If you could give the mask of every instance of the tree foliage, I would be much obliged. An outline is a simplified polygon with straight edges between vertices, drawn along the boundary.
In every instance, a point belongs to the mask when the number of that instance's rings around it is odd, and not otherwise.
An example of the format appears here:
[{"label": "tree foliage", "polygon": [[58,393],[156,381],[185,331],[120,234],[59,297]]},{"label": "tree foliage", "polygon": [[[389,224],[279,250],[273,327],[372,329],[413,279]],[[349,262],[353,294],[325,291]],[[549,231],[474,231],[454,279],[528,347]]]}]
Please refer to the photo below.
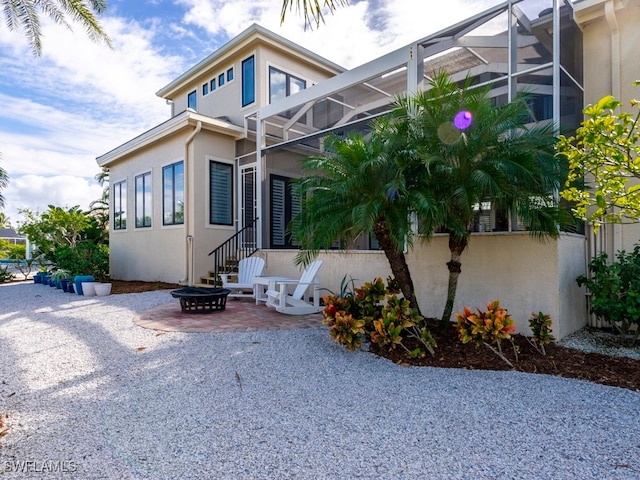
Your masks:
[{"label": "tree foliage", "polygon": [[106,0],[23,0],[0,0],[0,4],[7,27],[11,30],[23,30],[29,41],[34,55],[40,56],[42,52],[42,45],[41,16],[47,17],[56,23],[71,29],[70,21],[78,23],[83,26],[90,39],[94,41],[102,41],[111,47],[110,39],[104,31],[95,16],[101,14],[105,11],[107,4]]},{"label": "tree foliage", "polygon": [[640,102],[633,100],[629,103],[635,112],[619,111],[623,104],[611,96],[605,96],[594,105],[587,106],[583,112],[587,118],[582,123],[574,137],[560,137],[557,148],[559,153],[568,159],[570,169],[566,184],[561,196],[575,205],[574,211],[577,217],[592,222],[596,231],[603,223],[626,223],[640,221],[640,132],[638,122],[640,118]]},{"label": "tree foliage", "polygon": [[[283,4],[281,12],[281,23],[284,23],[287,12],[293,9],[295,3],[295,5],[297,12],[302,14],[305,22],[305,26],[311,26],[314,24],[319,27],[320,23],[324,23],[324,17],[322,11],[322,6],[320,0],[283,0]],[[325,0],[323,5],[329,12],[333,13],[337,7],[348,5],[348,0]]]},{"label": "tree foliage", "polygon": [[422,187],[434,197],[438,207],[438,214],[419,219],[422,233],[428,236],[437,231],[448,232],[451,257],[447,265],[449,272],[448,294],[442,318],[443,326],[449,324],[456,294],[458,277],[461,272],[461,257],[468,245],[476,211],[483,202],[490,202],[492,209],[501,209],[515,213],[531,234],[539,238],[558,235],[560,225],[570,221],[570,215],[562,209],[553,195],[566,179],[566,166],[554,154],[555,138],[553,125],[531,125],[526,95],[520,95],[507,104],[495,105],[490,95],[491,87],[481,88],[474,87],[470,79],[458,84],[446,72],[433,75],[427,90],[401,100],[392,118],[397,152],[417,157],[424,172]]},{"label": "tree foliage", "polygon": [[[6,171],[0,165],[0,209],[5,207],[5,201],[4,197],[2,193],[4,189],[8,186],[9,177]],[[8,219],[3,215],[2,219],[2,224],[8,223]],[[2,160],[2,155],[0,152],[0,160]]]},{"label": "tree foliage", "polygon": [[307,263],[317,254],[318,250],[328,248],[337,241],[350,243],[367,234],[375,236],[405,297],[411,304],[412,308],[418,309],[410,273],[403,251],[406,245],[411,245],[411,213],[415,212],[425,218],[435,214],[435,205],[428,192],[420,188],[419,177],[407,171],[410,166],[403,162],[403,158],[389,155],[388,134],[385,123],[377,123],[368,137],[358,133],[354,133],[343,139],[331,137],[325,142],[326,154],[305,159],[302,164],[305,176],[296,183],[296,193],[302,200],[302,211],[292,220],[291,229],[302,248],[296,259],[298,263]]}]

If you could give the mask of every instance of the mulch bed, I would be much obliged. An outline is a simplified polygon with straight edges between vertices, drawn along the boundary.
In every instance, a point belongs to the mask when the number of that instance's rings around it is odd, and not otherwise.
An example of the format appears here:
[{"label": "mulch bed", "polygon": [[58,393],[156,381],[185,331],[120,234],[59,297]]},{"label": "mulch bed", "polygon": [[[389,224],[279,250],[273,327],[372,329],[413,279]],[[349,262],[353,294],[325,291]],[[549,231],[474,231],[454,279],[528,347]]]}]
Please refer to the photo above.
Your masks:
[{"label": "mulch bed", "polygon": [[[519,350],[517,362],[510,342],[503,342],[503,353],[511,362],[518,371],[581,379],[607,385],[620,387],[640,392],[640,360],[620,357],[615,357],[594,353],[587,353],[555,344],[545,345],[546,357],[536,351],[522,335],[514,335],[514,341]],[[490,370],[510,370],[510,367],[487,347],[460,343],[454,326],[441,331],[436,325],[431,325],[430,329],[437,343],[436,352],[434,358],[427,353],[423,358],[411,358],[400,346],[391,351],[382,351],[373,343],[369,349],[374,353],[402,365],[426,366]],[[421,345],[407,341],[406,345],[411,350]]]}]

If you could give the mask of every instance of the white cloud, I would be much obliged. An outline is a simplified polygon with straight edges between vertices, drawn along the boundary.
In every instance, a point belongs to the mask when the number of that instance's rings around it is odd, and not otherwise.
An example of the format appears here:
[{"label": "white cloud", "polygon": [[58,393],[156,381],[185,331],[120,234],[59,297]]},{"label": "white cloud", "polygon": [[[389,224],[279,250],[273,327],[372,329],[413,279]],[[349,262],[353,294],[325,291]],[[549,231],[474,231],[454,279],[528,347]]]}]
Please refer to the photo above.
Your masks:
[{"label": "white cloud", "polygon": [[35,175],[25,175],[10,181],[8,188],[3,192],[7,206],[4,212],[15,226],[21,218],[17,210],[26,208],[36,211],[43,212],[51,205],[69,208],[79,204],[82,209],[88,209],[90,202],[100,198],[102,189],[92,178],[84,178],[77,176],[65,175],[46,177]]}]

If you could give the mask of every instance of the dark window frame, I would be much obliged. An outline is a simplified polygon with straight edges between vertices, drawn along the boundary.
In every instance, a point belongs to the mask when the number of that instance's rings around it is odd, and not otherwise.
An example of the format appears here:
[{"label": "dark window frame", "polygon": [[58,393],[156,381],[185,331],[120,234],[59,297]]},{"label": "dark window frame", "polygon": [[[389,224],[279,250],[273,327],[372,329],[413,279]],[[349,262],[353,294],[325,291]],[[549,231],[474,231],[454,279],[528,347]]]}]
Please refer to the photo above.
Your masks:
[{"label": "dark window frame", "polygon": [[[152,189],[152,184],[151,171],[135,176],[134,182],[135,190],[135,228],[148,228],[152,227],[153,206]],[[138,183],[139,178],[142,180],[142,203],[141,207],[142,213],[142,222],[139,222],[139,211],[138,192],[139,194]],[[149,187],[150,205],[147,205],[147,186]],[[148,206],[150,210],[148,215],[146,215]],[[148,218],[148,224],[146,223]]]},{"label": "dark window frame", "polygon": [[[162,198],[163,198],[163,226],[184,225],[184,161],[180,161],[169,165],[164,166],[162,170],[163,192]],[[181,221],[176,219],[178,210],[176,191],[177,191],[176,184],[176,167],[182,166],[182,178],[183,212]],[[171,221],[167,222],[167,218],[166,214],[167,212],[165,184],[165,175],[169,170],[171,174]]]},{"label": "dark window frame", "polygon": [[[222,162],[214,160],[209,160],[209,225],[216,225],[233,226],[234,222],[233,209],[235,196],[234,189],[234,165],[229,163]],[[229,182],[229,203],[226,207],[227,211],[225,212],[228,217],[228,221],[218,221],[220,218],[214,218],[215,213],[213,203],[214,201],[212,179],[213,175],[213,166],[216,165],[222,167],[230,173]]]},{"label": "dark window frame", "polygon": [[191,108],[196,111],[197,111],[197,90],[193,90],[193,91],[187,94],[187,108]]},{"label": "dark window frame", "polygon": [[127,190],[126,192],[127,179],[114,183],[113,188],[113,230],[126,230],[127,226],[126,223],[126,214]]},{"label": "dark window frame", "polygon": [[255,56],[251,54],[251,56],[243,60],[241,65],[242,75],[242,108],[256,102],[256,85],[255,62]]}]

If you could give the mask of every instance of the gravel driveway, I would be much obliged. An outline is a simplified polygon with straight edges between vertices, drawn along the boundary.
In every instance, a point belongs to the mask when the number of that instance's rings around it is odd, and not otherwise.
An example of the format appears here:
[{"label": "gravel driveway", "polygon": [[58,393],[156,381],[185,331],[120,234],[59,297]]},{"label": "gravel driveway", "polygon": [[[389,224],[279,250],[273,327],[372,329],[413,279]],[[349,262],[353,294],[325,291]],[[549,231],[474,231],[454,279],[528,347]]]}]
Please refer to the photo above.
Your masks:
[{"label": "gravel driveway", "polygon": [[237,334],[200,334],[160,333],[135,326],[133,314],[172,300],[168,291],[83,298],[31,283],[0,285],[0,413],[8,430],[0,442],[0,478],[157,479],[572,479],[640,479],[640,393],[576,380],[518,373],[401,367],[363,351],[349,353],[333,342],[324,328]]}]

